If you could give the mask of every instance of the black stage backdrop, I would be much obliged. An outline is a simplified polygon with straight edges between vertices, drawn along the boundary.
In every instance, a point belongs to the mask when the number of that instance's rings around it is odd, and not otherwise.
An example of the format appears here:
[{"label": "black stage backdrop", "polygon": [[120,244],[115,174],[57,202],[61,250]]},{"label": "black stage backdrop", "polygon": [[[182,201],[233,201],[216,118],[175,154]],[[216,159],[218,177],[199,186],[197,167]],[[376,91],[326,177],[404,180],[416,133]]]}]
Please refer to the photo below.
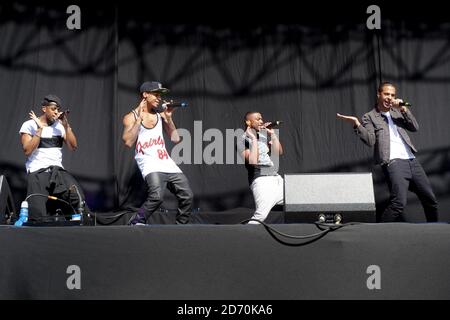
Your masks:
[{"label": "black stage backdrop", "polygon": [[[75,152],[64,151],[64,166],[79,180],[85,191],[89,206],[96,211],[109,211],[139,206],[144,199],[145,187],[133,159],[133,150],[125,148],[121,142],[122,116],[139,103],[138,87],[145,80],[158,80],[171,89],[171,98],[189,103],[189,109],[175,110],[175,124],[191,133],[193,148],[182,155],[191,162],[179,165],[189,179],[195,195],[195,207],[207,211],[222,211],[241,207],[252,208],[253,200],[247,184],[246,171],[242,164],[225,164],[236,155],[216,150],[216,163],[206,163],[201,152],[209,152],[214,145],[226,146],[226,129],[242,128],[244,113],[249,110],[260,110],[266,119],[284,121],[279,134],[286,151],[280,162],[280,173],[345,172],[373,172],[378,214],[386,206],[388,191],[380,169],[372,165],[372,150],[359,141],[349,124],[336,119],[336,112],[361,116],[373,106],[379,81],[392,81],[398,85],[398,96],[413,103],[412,110],[421,126],[419,132],[410,134],[419,149],[418,157],[428,175],[440,203],[441,221],[450,221],[450,110],[450,42],[450,25],[443,16],[446,10],[435,6],[411,8],[381,4],[382,30],[369,30],[366,26],[368,4],[347,6],[322,3],[311,9],[291,9],[280,5],[261,8],[238,7],[235,3],[185,5],[175,8],[150,4],[112,3],[107,6],[84,2],[66,2],[34,4],[18,1],[0,5],[0,94],[2,98],[0,136],[0,174],[7,176],[17,207],[26,194],[25,158],[21,149],[18,131],[31,109],[38,112],[41,99],[47,93],[57,94],[71,111],[70,119],[79,141],[79,149]],[[68,30],[66,8],[72,4],[80,4],[81,14],[81,30]],[[410,196],[405,219],[414,222],[424,221],[422,209],[416,197]],[[223,134],[223,140],[202,136],[209,128]],[[167,194],[166,209],[176,209],[174,198]]]}]

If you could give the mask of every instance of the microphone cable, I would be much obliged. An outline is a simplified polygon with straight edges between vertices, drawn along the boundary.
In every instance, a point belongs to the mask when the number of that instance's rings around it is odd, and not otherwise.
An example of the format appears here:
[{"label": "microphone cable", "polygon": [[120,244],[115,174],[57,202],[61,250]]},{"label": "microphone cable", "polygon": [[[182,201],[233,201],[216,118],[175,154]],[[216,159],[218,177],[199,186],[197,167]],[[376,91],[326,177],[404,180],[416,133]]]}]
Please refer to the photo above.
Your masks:
[{"label": "microphone cable", "polygon": [[28,199],[34,196],[39,196],[49,198],[47,199],[58,201],[63,203],[70,207],[74,213],[75,215],[76,213],[76,212],[72,205],[68,202],[65,200],[58,198],[54,196],[47,195],[43,194],[35,193],[27,196],[24,201],[28,201]]},{"label": "microphone cable", "polygon": [[[27,196],[24,201],[27,201],[28,203],[28,199],[29,199],[36,196],[39,197],[44,197],[50,200],[58,201],[65,204],[66,206],[70,207],[73,213],[76,214],[76,212],[73,206],[68,202],[67,201],[54,196],[37,193],[34,193]],[[40,217],[36,220],[42,221],[46,221],[54,217],[52,216],[47,216],[45,217]],[[72,217],[72,215],[58,215],[56,216],[66,218]]]},{"label": "microphone cable", "polygon": [[[285,233],[282,232],[262,221],[257,219],[247,219],[240,222],[240,224],[245,224],[250,221],[255,221],[259,223],[264,226],[264,227],[274,239],[286,245],[293,246],[300,246],[304,245],[309,244],[318,240],[323,237],[330,232],[335,231],[344,227],[352,225],[359,224],[354,222],[342,224],[331,224],[316,222],[314,224],[320,231],[316,233],[311,234],[302,236],[298,236]],[[283,240],[278,237],[280,236],[288,239],[295,240],[307,240],[309,241],[298,243],[291,243]]]}]

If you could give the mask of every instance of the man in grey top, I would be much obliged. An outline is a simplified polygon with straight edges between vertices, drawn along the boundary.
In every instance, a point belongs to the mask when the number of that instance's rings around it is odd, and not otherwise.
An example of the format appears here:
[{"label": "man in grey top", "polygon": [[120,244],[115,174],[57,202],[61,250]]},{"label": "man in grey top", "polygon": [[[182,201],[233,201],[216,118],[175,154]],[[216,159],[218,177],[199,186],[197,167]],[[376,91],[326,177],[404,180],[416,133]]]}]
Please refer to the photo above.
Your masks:
[{"label": "man in grey top", "polygon": [[370,146],[374,146],[374,155],[375,163],[381,165],[390,190],[390,197],[389,204],[383,213],[381,221],[386,222],[404,222],[402,214],[407,202],[407,195],[408,189],[416,193],[424,209],[427,221],[432,222],[438,221],[438,204],[426,174],[421,165],[414,155],[417,151],[406,131],[416,132],[419,126],[414,116],[402,100],[396,98],[396,88],[392,83],[384,82],[379,86],[377,96],[377,103],[374,109],[364,115],[361,122],[355,116],[345,116],[338,113],[337,117],[352,123],[356,133],[364,143]]},{"label": "man in grey top", "polygon": [[250,111],[245,114],[244,118],[247,129],[242,137],[242,144],[239,148],[242,156],[245,161],[245,165],[248,172],[248,180],[255,202],[255,212],[248,224],[256,224],[260,221],[265,221],[271,210],[276,205],[284,204],[284,186],[283,179],[278,173],[278,162],[279,156],[283,154],[283,148],[274,129],[270,128],[273,124],[269,122],[264,123],[261,113],[254,111]]}]

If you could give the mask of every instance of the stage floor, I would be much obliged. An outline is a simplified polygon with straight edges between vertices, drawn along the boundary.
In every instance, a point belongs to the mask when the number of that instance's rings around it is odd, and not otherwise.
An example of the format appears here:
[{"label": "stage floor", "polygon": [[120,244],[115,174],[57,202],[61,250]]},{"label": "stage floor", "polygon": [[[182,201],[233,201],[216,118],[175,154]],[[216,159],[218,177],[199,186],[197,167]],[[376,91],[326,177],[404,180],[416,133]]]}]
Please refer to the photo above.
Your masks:
[{"label": "stage floor", "polygon": [[450,224],[412,224],[408,223],[374,224],[362,224],[347,225],[335,231],[322,231],[313,224],[272,224],[270,230],[261,225],[178,225],[67,227],[22,227],[0,226],[1,255],[0,272],[0,299],[171,299],[180,300],[201,299],[251,300],[306,299],[450,299]]}]

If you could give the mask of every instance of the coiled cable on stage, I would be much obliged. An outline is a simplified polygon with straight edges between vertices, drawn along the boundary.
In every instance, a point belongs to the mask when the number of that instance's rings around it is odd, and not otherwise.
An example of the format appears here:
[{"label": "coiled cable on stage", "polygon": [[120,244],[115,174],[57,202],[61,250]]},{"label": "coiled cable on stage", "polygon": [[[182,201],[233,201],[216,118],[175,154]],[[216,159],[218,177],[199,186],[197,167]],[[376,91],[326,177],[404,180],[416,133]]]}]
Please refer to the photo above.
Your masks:
[{"label": "coiled cable on stage", "polygon": [[[68,202],[67,201],[54,196],[47,195],[43,194],[35,193],[27,196],[24,201],[28,201],[28,199],[34,196],[39,196],[49,198],[47,199],[58,201],[63,203],[70,207],[74,213],[75,215],[76,213],[76,211],[72,205]],[[69,216],[68,214],[67,216]]]},{"label": "coiled cable on stage", "polygon": [[[38,193],[34,193],[29,195],[25,198],[24,202],[26,202],[32,197],[43,197],[47,198],[51,200],[58,201],[65,204],[66,206],[70,207],[73,213],[76,214],[76,212],[73,206],[68,202],[67,201],[54,196],[47,195]],[[63,217],[65,218],[72,217],[72,215],[58,215],[58,217]],[[43,218],[50,218],[48,217],[41,217],[40,221],[41,219],[42,221],[46,220]]]},{"label": "coiled cable on stage", "polygon": [[[291,235],[282,232],[262,221],[257,219],[248,219],[241,222],[240,224],[245,224],[250,221],[254,221],[259,223],[264,226],[264,227],[274,239],[283,244],[291,246],[300,246],[312,243],[320,239],[330,232],[335,231],[344,227],[351,225],[360,224],[354,222],[343,224],[330,224],[317,222],[313,224],[321,231],[316,233],[311,234],[302,236]],[[304,242],[298,243],[287,242],[287,241],[281,239],[280,236],[288,239],[295,240],[309,240]]]}]

